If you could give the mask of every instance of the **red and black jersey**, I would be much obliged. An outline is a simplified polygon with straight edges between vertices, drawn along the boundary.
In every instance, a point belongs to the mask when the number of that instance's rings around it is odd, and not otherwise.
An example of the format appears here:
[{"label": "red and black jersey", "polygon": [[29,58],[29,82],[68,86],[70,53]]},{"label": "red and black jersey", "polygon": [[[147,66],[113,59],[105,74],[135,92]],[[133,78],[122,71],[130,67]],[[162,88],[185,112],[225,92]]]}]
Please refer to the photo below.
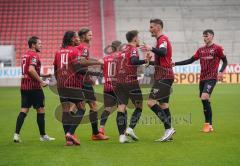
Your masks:
[{"label": "red and black jersey", "polygon": [[81,43],[77,46],[76,47],[79,51],[81,56],[86,58],[87,60],[89,57],[89,45],[85,43]]},{"label": "red and black jersey", "polygon": [[213,79],[217,79],[219,63],[220,63],[220,59],[221,59],[225,56],[223,52],[223,48],[220,46],[216,44],[212,44],[211,46],[204,46],[199,48],[196,52],[194,56],[195,60],[201,59],[200,60],[201,72],[200,76],[200,80],[206,80]]},{"label": "red and black jersey", "polygon": [[109,92],[113,91],[114,87],[113,88],[113,83],[112,83],[116,77],[116,71],[117,63],[116,58],[118,53],[112,53],[112,54],[103,58],[104,62],[103,71],[105,83],[104,84],[104,92]]},{"label": "red and black jersey", "polygon": [[76,64],[80,62],[80,58],[81,56],[77,48],[70,46],[63,48],[56,52],[53,65],[54,65],[54,69],[57,81],[57,84],[58,88],[82,88],[83,82],[83,77],[81,74],[77,74],[74,67]]},{"label": "red and black jersey", "polygon": [[160,57],[157,55],[155,55],[155,72],[154,76],[155,80],[170,79],[174,79],[174,75],[173,70],[171,65],[172,61],[172,47],[170,42],[167,36],[163,35],[162,35],[157,39],[156,48],[160,49],[161,47],[165,47],[167,50],[166,55],[164,57]]},{"label": "red and black jersey", "polygon": [[139,55],[137,47],[135,47],[131,45],[126,45],[126,46],[119,54],[116,59],[117,63],[117,69],[116,82],[119,83],[124,84],[128,83],[133,84],[138,83],[137,76],[137,65],[131,65],[131,57],[135,56],[136,57],[139,59]]},{"label": "red and black jersey", "polygon": [[[90,59],[89,55],[90,57],[89,52],[89,44],[83,42],[81,43],[77,46],[75,47],[79,50],[81,57],[85,57],[88,61],[89,57]],[[89,85],[90,85],[94,84],[92,80],[90,75],[85,75],[84,77],[83,75],[84,83],[84,84]],[[86,69],[87,71],[87,66]]]},{"label": "red and black jersey", "polygon": [[39,57],[39,56],[35,51],[29,50],[26,54],[22,56],[21,61],[22,74],[21,83],[21,90],[26,90],[41,89],[40,82],[33,78],[31,76],[29,73],[29,66],[31,65],[35,67],[35,69],[39,76],[40,76],[41,63]]}]

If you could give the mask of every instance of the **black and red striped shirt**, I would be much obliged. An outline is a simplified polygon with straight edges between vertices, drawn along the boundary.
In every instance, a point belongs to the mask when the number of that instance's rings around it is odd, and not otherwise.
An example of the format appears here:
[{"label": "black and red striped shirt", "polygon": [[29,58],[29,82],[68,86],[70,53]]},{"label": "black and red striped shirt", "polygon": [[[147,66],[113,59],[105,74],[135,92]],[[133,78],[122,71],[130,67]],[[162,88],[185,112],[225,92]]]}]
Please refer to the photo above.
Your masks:
[{"label": "black and red striped shirt", "polygon": [[118,55],[116,58],[117,64],[116,82],[116,83],[125,84],[134,84],[138,83],[137,76],[137,65],[131,65],[131,57],[135,56],[136,57],[139,59],[139,55],[137,47],[135,47],[131,45],[128,44]]},{"label": "black and red striped shirt", "polygon": [[213,79],[217,79],[219,63],[220,63],[220,59],[221,59],[225,56],[223,52],[223,48],[220,46],[216,44],[212,44],[211,46],[207,46],[207,45],[204,46],[199,48],[196,52],[194,56],[195,60],[201,59],[200,60],[201,72],[200,76],[200,80],[206,80]]},{"label": "black and red striped shirt", "polygon": [[74,66],[75,64],[80,62],[80,58],[81,56],[77,48],[70,46],[69,46],[65,48],[61,48],[60,50],[56,52],[53,65],[54,65],[54,69],[57,81],[57,87],[61,89],[62,88],[82,88],[83,84],[83,77],[81,74],[77,74],[74,69]]},{"label": "black and red striped shirt", "polygon": [[21,65],[22,71],[21,86],[21,90],[26,90],[41,89],[41,86],[39,81],[33,78],[32,77],[29,73],[29,66],[31,65],[35,67],[35,69],[39,76],[40,76],[41,63],[40,60],[39,56],[36,51],[28,50],[26,54],[21,57]]},{"label": "black and red striped shirt", "polygon": [[113,91],[114,87],[115,84],[112,83],[116,77],[116,68],[117,66],[116,57],[118,53],[112,53],[112,54],[103,58],[104,62],[103,71],[105,83],[104,81],[104,92],[109,92]]},{"label": "black and red striped shirt", "polygon": [[[75,47],[78,49],[81,56],[82,57],[86,58],[87,60],[91,57],[88,56],[90,56],[89,51],[90,47],[89,44],[83,42],[81,43],[77,46]],[[84,74],[83,79],[84,84],[89,85],[90,85],[94,84],[92,80],[90,75],[85,75]],[[86,69],[87,71],[87,68]]]},{"label": "black and red striped shirt", "polygon": [[167,36],[163,35],[162,35],[157,39],[156,48],[158,48],[165,47],[167,50],[166,55],[162,57],[160,57],[157,55],[155,55],[155,69],[154,78],[155,80],[166,79],[174,79],[174,75],[171,63],[172,63],[172,47],[170,42]]},{"label": "black and red striped shirt", "polygon": [[77,46],[76,47],[79,51],[81,56],[87,58],[85,59],[89,59],[89,45],[85,43],[81,43]]}]

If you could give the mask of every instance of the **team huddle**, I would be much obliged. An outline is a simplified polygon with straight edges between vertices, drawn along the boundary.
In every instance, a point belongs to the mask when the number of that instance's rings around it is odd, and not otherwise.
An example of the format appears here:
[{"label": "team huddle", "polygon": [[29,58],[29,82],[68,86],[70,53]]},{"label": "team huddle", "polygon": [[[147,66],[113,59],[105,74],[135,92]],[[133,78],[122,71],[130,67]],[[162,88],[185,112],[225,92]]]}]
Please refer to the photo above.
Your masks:
[{"label": "team huddle", "polygon": [[[155,48],[145,43],[141,45],[138,32],[137,30],[127,31],[126,36],[127,44],[122,47],[122,43],[117,40],[112,42],[110,48],[111,52],[102,59],[95,59],[90,57],[89,49],[93,34],[91,30],[87,28],[82,28],[78,32],[70,31],[65,32],[63,39],[61,48],[56,52],[53,63],[54,69],[54,73],[57,83],[56,85],[62,109],[62,116],[61,121],[67,146],[80,145],[80,141],[75,133],[76,129],[80,125],[86,111],[86,103],[90,106],[89,119],[92,129],[92,140],[108,140],[105,130],[105,125],[109,116],[116,105],[117,109],[117,115],[116,119],[119,135],[119,143],[126,143],[131,142],[130,138],[134,141],[138,141],[139,137],[135,134],[134,130],[141,116],[143,107],[143,98],[141,89],[138,80],[138,75],[137,70],[140,65],[153,65],[155,70],[154,75],[154,81],[147,101],[147,105],[162,122],[165,130],[162,136],[155,141],[164,142],[173,141],[173,136],[176,132],[172,125],[171,118],[171,112],[169,106],[169,101],[174,79],[173,67],[179,65],[186,65],[200,59],[201,71],[199,87],[200,92],[200,96],[203,106],[205,120],[203,132],[208,133],[213,131],[212,120],[212,112],[210,100],[210,96],[217,81],[223,78],[223,72],[227,65],[227,61],[226,57],[223,53],[223,48],[213,42],[214,32],[210,29],[203,31],[203,35],[205,46],[199,48],[194,55],[190,59],[179,62],[172,62],[172,46],[167,36],[163,34],[163,22],[159,19],[151,19],[149,32],[157,40]],[[30,50],[22,57],[21,104],[21,110],[17,118],[15,134],[13,138],[14,142],[20,142],[20,131],[27,113],[32,106],[37,110],[37,119],[40,135],[40,141],[51,141],[56,139],[49,136],[45,133],[44,100],[44,95],[41,87],[47,87],[47,83],[40,77],[49,77],[52,75],[40,75],[41,62],[38,53],[41,49],[41,40],[34,36],[29,39],[28,43]],[[104,79],[103,93],[104,105],[104,110],[101,114],[100,123],[100,127],[98,127],[98,107],[91,77],[103,75]],[[134,112],[131,114],[129,126],[127,122],[127,106],[130,99],[134,106]],[[89,66],[101,66],[104,71],[95,72],[89,71]],[[139,49],[143,51],[144,55],[144,59],[140,60]],[[221,69],[218,71],[220,60],[223,62]]]}]

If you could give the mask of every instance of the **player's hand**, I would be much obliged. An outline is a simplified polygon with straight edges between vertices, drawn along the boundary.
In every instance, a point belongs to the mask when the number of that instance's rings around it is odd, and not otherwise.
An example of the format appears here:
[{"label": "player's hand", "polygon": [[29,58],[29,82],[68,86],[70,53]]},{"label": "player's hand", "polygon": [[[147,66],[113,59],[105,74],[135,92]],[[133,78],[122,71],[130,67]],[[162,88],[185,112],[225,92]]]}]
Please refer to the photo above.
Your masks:
[{"label": "player's hand", "polygon": [[145,58],[147,61],[150,61],[152,57],[151,53],[149,52],[147,52]]},{"label": "player's hand", "polygon": [[171,66],[174,67],[176,66],[174,61],[173,63],[172,61]]},{"label": "player's hand", "polygon": [[143,49],[145,49],[147,51],[151,51],[152,50],[152,46],[148,45],[149,44],[144,43]]},{"label": "player's hand", "polygon": [[104,63],[103,59],[98,59],[99,64],[101,65],[105,64]]},{"label": "player's hand", "polygon": [[223,73],[219,72],[221,73],[218,73],[217,79],[219,80],[217,81],[223,81]]},{"label": "player's hand", "polygon": [[48,85],[47,82],[43,81],[39,84],[43,87],[46,87]]}]

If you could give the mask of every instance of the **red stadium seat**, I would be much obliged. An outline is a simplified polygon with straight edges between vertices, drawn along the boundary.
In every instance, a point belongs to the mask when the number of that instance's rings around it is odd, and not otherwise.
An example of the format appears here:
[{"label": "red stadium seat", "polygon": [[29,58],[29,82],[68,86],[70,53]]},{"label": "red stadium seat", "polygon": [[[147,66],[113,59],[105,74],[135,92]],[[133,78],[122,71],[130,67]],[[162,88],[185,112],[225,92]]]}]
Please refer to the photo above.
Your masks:
[{"label": "red stadium seat", "polygon": [[[52,65],[53,58],[56,50],[61,44],[64,31],[69,30],[79,30],[82,26],[87,26],[91,28],[95,36],[101,36],[101,31],[100,4],[98,0],[94,0],[90,1],[86,0],[79,0],[77,1],[73,0],[67,1],[63,0],[33,1],[23,1],[10,0],[6,1],[0,2],[0,8],[1,30],[0,32],[1,40],[6,41],[12,41],[16,48],[16,64],[19,65],[21,55],[23,55],[26,51],[28,49],[27,42],[28,37],[35,35],[39,36],[43,43],[42,55],[44,56],[43,61],[43,65]],[[100,55],[102,52],[102,42],[101,37],[94,38],[92,55]],[[66,10],[66,6],[68,6],[68,10]],[[92,20],[98,20],[97,22]]]}]

